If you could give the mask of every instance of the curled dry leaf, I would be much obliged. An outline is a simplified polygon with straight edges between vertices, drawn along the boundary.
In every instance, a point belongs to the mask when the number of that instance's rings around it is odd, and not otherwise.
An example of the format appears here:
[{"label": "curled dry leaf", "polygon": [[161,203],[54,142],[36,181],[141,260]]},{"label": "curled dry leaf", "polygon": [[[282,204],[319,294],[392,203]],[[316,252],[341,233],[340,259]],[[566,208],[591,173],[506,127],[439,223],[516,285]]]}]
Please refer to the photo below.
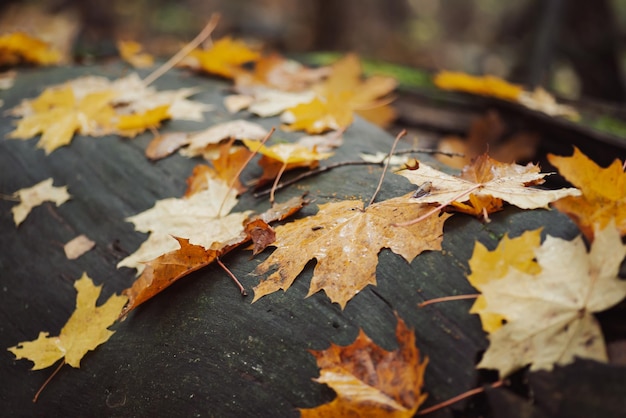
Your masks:
[{"label": "curled dry leaf", "polygon": [[301,167],[315,168],[319,163],[319,161],[331,157],[334,153],[326,152],[322,153],[297,143],[281,143],[270,146],[263,145],[258,141],[244,139],[242,143],[251,151],[260,153],[262,156],[258,163],[263,169],[263,173],[257,184],[260,185],[277,177],[282,172]]},{"label": "curled dry leaf", "polygon": [[255,269],[255,274],[262,275],[273,269],[277,269],[254,288],[254,301],[279,289],[287,290],[310,260],[317,259],[308,296],[323,289],[330,299],[344,308],[347,302],[369,284],[375,285],[378,254],[382,248],[388,248],[410,262],[420,253],[427,250],[440,250],[443,236],[443,224],[450,215],[446,214],[431,219],[421,224],[395,228],[391,223],[412,220],[427,211],[428,207],[412,204],[408,195],[372,204],[364,210],[362,201],[350,200],[319,205],[318,214],[276,227],[275,251]]},{"label": "curled dry leaf", "polygon": [[214,125],[206,130],[192,134],[189,139],[189,146],[180,153],[188,157],[202,156],[209,150],[217,151],[219,142],[233,138],[242,140],[244,139],[261,140],[268,134],[267,130],[258,124],[240,119]]},{"label": "curled dry leaf", "polygon": [[415,335],[399,317],[396,332],[399,348],[393,351],[388,351],[376,345],[361,329],[356,339],[350,346],[340,346],[333,344],[327,350],[310,352],[315,356],[320,372],[320,377],[314,380],[328,385],[337,393],[337,397],[330,403],[309,409],[300,409],[302,418],[329,417],[412,417],[428,396],[422,392],[425,370],[429,359],[420,360],[420,354],[415,344]]},{"label": "curled dry leaf", "polygon": [[174,153],[181,147],[189,144],[189,134],[182,132],[173,132],[169,133],[164,133],[157,136],[150,142],[145,152],[146,157],[151,160],[158,160],[166,157]]},{"label": "curled dry leaf", "polygon": [[[476,290],[482,291],[485,284],[502,278],[508,273],[509,269],[513,268],[529,274],[538,274],[541,270],[535,259],[535,251],[541,244],[541,229],[525,232],[518,237],[512,238],[505,235],[493,251],[489,251],[484,245],[477,241],[472,255],[468,262],[472,273],[466,277]],[[477,313],[480,317],[483,329],[488,333],[492,333],[501,327],[506,318],[499,314],[491,312],[484,296],[480,295],[471,308],[470,313]]]},{"label": "curled dry leaf", "polygon": [[269,210],[247,223],[241,232],[226,242],[219,243],[215,242],[208,249],[201,245],[193,245],[187,239],[175,238],[178,243],[179,247],[145,263],[145,268],[142,273],[131,286],[122,293],[128,297],[128,302],[120,316],[123,316],[143,303],[157,295],[176,281],[201,268],[210,264],[220,257],[250,240],[259,248],[270,243],[266,232],[260,233],[258,232],[270,230],[268,222],[284,219],[302,208],[306,202],[301,198],[293,198],[282,204],[276,205]]},{"label": "curled dry leaf", "polygon": [[580,236],[571,242],[548,236],[540,247],[534,251],[541,272],[532,274],[511,267],[503,278],[483,284],[482,291],[487,306],[486,311],[502,315],[507,319],[507,323],[489,335],[490,345],[478,367],[483,368],[497,369],[503,377],[522,367],[531,364],[531,370],[545,369],[550,371],[555,364],[564,365],[570,363],[577,357],[607,362],[605,345],[600,326],[593,314],[612,307],[626,297],[626,282],[618,278],[619,269],[626,253],[626,247],[622,244],[619,232],[611,222],[605,229],[595,232],[595,239],[589,252]]},{"label": "curled dry leaf", "polygon": [[189,240],[191,244],[200,245],[208,249],[216,242],[226,242],[238,236],[243,230],[243,224],[250,211],[233,213],[229,213],[237,202],[236,191],[229,188],[226,183],[218,179],[210,178],[208,182],[208,189],[193,194],[187,198],[171,198],[158,201],[153,208],[126,219],[134,224],[137,231],[150,232],[150,236],[135,252],[118,263],[118,267],[125,267],[136,268],[140,273],[144,266],[143,263],[178,248],[178,243],[173,237],[185,238]]},{"label": "curled dry leaf", "polygon": [[622,164],[619,160],[615,160],[609,167],[602,168],[586,156],[575,147],[572,157],[562,157],[549,154],[548,159],[559,171],[562,176],[582,191],[582,196],[565,197],[553,203],[554,207],[570,216],[588,239],[593,240],[594,225],[604,228],[612,219],[622,235],[626,235],[626,174],[623,169]]},{"label": "curled dry leaf", "polygon": [[293,92],[300,92],[309,89],[311,86],[330,74],[331,70],[327,67],[309,68],[295,61],[287,59],[277,54],[262,57],[255,62],[254,69],[250,71],[243,71],[238,73],[235,78],[235,87],[238,92],[249,94],[250,93],[255,93],[259,87],[276,91]]},{"label": "curled dry leaf", "polygon": [[54,202],[58,207],[71,198],[67,190],[67,186],[57,187],[53,187],[53,179],[49,178],[31,187],[18,190],[15,195],[20,201],[19,205],[12,208],[12,211],[15,224],[18,226],[24,221],[33,208],[40,205],[44,202],[49,201]]},{"label": "curled dry leaf", "polygon": [[75,282],[74,286],[77,291],[75,310],[57,337],[50,337],[47,332],[41,332],[36,340],[21,343],[8,349],[17,359],[26,358],[34,363],[32,370],[47,368],[62,358],[66,358],[64,362],[75,368],[80,367],[80,362],[84,355],[109,339],[115,332],[108,329],[117,319],[127,300],[125,296],[112,295],[102,306],[95,306],[101,291],[101,286],[94,286],[93,281],[84,273],[80,279]]},{"label": "curled dry leaf", "polygon": [[501,163],[490,158],[486,153],[475,159],[471,165],[465,167],[459,178],[436,170],[425,164],[421,164],[417,170],[403,170],[396,172],[418,186],[426,182],[432,182],[430,193],[416,199],[416,203],[443,203],[450,202],[456,210],[467,213],[479,215],[485,210],[490,213],[501,209],[502,204],[498,199],[505,201],[523,209],[547,208],[549,203],[567,196],[577,196],[582,193],[576,188],[566,188],[555,190],[546,190],[526,187],[530,185],[542,184],[544,176],[551,173],[540,173],[539,167],[532,164],[522,165]]}]

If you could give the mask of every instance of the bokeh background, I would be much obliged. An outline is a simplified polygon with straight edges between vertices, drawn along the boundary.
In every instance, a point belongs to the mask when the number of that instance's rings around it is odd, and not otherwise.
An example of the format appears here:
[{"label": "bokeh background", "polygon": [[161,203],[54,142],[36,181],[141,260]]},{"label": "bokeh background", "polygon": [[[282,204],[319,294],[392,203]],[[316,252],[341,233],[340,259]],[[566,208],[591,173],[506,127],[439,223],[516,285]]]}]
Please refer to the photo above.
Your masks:
[{"label": "bokeh background", "polygon": [[626,65],[626,0],[519,0],[511,1],[489,0],[312,0],[306,1],[268,0],[39,0],[35,1],[3,1],[0,13],[0,31],[35,28],[39,34],[45,29],[54,37],[57,31],[73,35],[68,46],[79,59],[97,59],[117,54],[115,40],[132,39],[143,43],[148,51],[164,57],[170,55],[199,31],[213,12],[219,12],[223,16],[215,37],[230,34],[263,44],[284,54],[299,54],[314,51],[354,51],[365,57],[421,68],[458,70],[476,74],[492,74],[531,86],[541,85],[565,98],[587,98],[617,102],[626,101],[624,69]]}]

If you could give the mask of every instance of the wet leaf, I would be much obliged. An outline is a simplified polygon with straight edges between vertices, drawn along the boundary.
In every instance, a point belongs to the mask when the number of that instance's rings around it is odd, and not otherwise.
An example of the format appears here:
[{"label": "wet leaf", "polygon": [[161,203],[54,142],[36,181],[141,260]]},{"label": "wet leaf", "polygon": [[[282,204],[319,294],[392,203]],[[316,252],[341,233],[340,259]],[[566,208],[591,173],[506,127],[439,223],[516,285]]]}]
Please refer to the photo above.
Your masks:
[{"label": "wet leaf", "polygon": [[405,227],[393,226],[393,223],[411,220],[427,211],[428,207],[411,203],[409,195],[373,204],[364,210],[362,201],[352,200],[329,203],[319,206],[318,214],[276,227],[275,251],[255,269],[255,274],[262,275],[271,270],[276,269],[270,276],[260,282],[255,288],[255,300],[281,289],[287,290],[310,260],[317,259],[308,296],[323,289],[330,299],[344,308],[347,302],[369,284],[375,285],[378,254],[382,248],[388,248],[409,262],[425,250],[441,250],[443,224],[450,215],[445,214],[439,217],[433,217],[425,223]]}]

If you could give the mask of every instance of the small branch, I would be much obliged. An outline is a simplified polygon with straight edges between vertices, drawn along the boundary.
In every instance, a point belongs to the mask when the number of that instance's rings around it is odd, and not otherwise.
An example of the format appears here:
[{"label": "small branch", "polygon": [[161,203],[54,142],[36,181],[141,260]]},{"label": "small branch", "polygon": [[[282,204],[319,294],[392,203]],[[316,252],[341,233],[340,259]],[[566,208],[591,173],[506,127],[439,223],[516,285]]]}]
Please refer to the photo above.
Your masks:
[{"label": "small branch", "polygon": [[273,126],[263,139],[259,145],[246,160],[242,165],[236,174],[230,182],[229,189],[226,195],[222,201],[217,213],[220,217],[224,205],[227,198],[230,194],[230,192],[234,187],[235,184],[245,168],[264,145],[269,139],[275,131],[275,129]]},{"label": "small branch", "polygon": [[180,61],[209,37],[217,25],[220,19],[220,15],[217,13],[213,13],[210,18],[209,21],[198,35],[192,41],[187,44],[166,62],[146,77],[143,81],[144,86],[148,86],[176,65]]},{"label": "small branch", "polygon": [[[425,415],[438,410],[442,409],[460,401],[467,398],[481,393],[485,391],[485,387],[480,387],[466,392],[440,403],[420,411],[417,411],[416,415]],[[490,388],[496,388],[502,386],[504,382],[502,379],[488,386]]]},{"label": "small branch", "polygon": [[[335,168],[346,166],[365,165],[372,165],[383,166],[382,162],[376,162],[376,163],[364,161],[343,161],[326,166],[320,167],[316,169],[305,172],[287,181],[276,186],[275,191],[279,190],[294,184],[306,178],[315,176],[322,173],[327,172]],[[254,197],[257,198],[270,194],[271,189],[267,189],[253,194]]]},{"label": "small branch", "polygon": [[391,157],[394,153],[397,144],[401,138],[407,134],[407,131],[404,129],[397,135],[393,143],[390,151],[388,155],[376,189],[373,194],[368,204],[364,209],[371,205],[374,201],[382,186],[383,181],[390,162],[391,161]]},{"label": "small branch", "polygon": [[216,260],[217,264],[224,270],[235,283],[238,287],[242,296],[248,296],[247,292],[241,283],[236,277],[221,261],[219,257],[217,257]]},{"label": "small branch", "polygon": [[410,226],[420,222],[425,219],[447,206],[451,203],[464,196],[469,194],[475,190],[483,186],[483,184],[479,183],[457,195],[453,197],[447,201],[439,205],[430,211],[423,215],[413,220],[401,223],[395,223],[391,226],[401,227]]},{"label": "small branch", "polygon": [[460,295],[437,298],[432,299],[419,303],[418,306],[420,308],[433,304],[442,302],[451,301],[470,299],[474,299],[478,298],[481,294],[469,294],[465,295]]},{"label": "small branch", "polygon": [[54,371],[46,380],[39,389],[34,396],[32,400],[33,404],[37,402],[38,398],[44,389],[57,374],[65,363],[65,360],[62,360],[58,367],[54,370]]},{"label": "small branch", "polygon": [[453,152],[449,152],[431,149],[413,148],[415,149],[400,150],[395,152],[395,155],[411,154],[416,153],[432,154],[431,155],[437,154],[452,157],[465,157],[465,154],[461,153]]}]

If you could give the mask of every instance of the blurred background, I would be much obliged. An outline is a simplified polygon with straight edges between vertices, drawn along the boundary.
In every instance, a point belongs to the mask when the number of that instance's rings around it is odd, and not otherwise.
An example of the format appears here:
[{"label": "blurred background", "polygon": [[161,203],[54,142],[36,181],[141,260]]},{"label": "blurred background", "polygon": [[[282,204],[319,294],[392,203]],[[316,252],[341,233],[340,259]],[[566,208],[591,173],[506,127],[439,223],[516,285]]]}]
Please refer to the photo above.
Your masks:
[{"label": "blurred background", "polygon": [[67,46],[78,59],[96,59],[116,55],[115,40],[138,40],[153,54],[166,58],[195,36],[213,12],[221,12],[222,19],[214,37],[229,34],[260,43],[283,54],[299,54],[314,51],[355,51],[363,57],[426,69],[446,69],[478,74],[492,74],[532,87],[541,85],[566,98],[574,99],[582,97],[615,102],[625,102],[624,73],[626,66],[626,0],[524,0],[510,1],[488,0],[313,0],[302,2],[283,0],[39,0],[37,1],[1,1],[0,28],[2,32],[18,29],[68,38]]}]

